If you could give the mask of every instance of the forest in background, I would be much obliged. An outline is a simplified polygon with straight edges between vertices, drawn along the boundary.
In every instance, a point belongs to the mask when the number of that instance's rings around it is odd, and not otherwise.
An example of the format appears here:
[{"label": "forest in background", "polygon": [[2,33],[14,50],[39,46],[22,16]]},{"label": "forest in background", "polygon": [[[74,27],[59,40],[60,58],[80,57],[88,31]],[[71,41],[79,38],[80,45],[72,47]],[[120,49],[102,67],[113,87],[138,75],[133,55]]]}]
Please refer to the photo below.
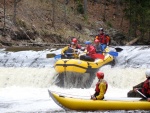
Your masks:
[{"label": "forest in background", "polygon": [[129,32],[128,30],[129,36],[138,37],[138,36],[142,39],[140,40],[145,40],[145,42],[150,42],[150,1],[148,0],[125,0],[125,11],[124,9],[125,16],[129,21]]},{"label": "forest in background", "polygon": [[0,26],[1,24],[0,33],[0,38],[1,46],[11,46],[15,45],[20,46],[24,44],[44,44],[51,43],[52,45],[55,43],[68,43],[72,35],[79,38],[80,42],[87,40],[93,40],[93,37],[97,34],[97,30],[99,27],[103,27],[107,33],[111,36],[112,40],[112,45],[126,45],[128,42],[133,41],[132,45],[133,44],[150,44],[150,4],[149,0],[99,0],[49,0],[4,0],[0,2]]}]

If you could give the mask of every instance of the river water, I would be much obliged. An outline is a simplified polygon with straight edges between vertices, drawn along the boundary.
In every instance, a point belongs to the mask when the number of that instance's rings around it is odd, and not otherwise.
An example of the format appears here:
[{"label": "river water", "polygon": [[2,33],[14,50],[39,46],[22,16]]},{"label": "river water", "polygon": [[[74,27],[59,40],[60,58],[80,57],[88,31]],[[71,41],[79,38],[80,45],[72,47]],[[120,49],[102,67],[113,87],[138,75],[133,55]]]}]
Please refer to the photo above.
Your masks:
[{"label": "river water", "polygon": [[[37,51],[30,51],[10,52],[6,52],[3,48],[0,51],[0,113],[50,113],[59,112],[63,113],[68,112],[78,112],[76,111],[66,111],[60,107],[49,97],[47,89],[66,95],[74,96],[82,98],[89,98],[94,92],[95,85],[97,81],[96,76],[91,85],[89,88],[80,88],[70,87],[68,88],[64,87],[60,87],[55,84],[57,75],[53,67],[55,60],[54,58],[46,58],[46,54],[51,52],[49,50]],[[115,66],[107,65],[101,67],[100,70],[105,73],[105,78],[109,84],[108,90],[105,96],[106,99],[127,98],[127,92],[135,85],[145,80],[145,70],[150,67],[150,48],[147,46],[120,46],[124,51],[119,52],[119,56],[115,58],[116,64]],[[145,113],[149,113],[149,111],[137,110],[128,110],[130,111],[122,110],[112,111],[96,111],[94,112],[105,113],[141,113],[141,112]],[[56,53],[56,54],[60,53],[60,50],[57,50],[50,53]],[[90,111],[86,113],[92,113]],[[85,113],[81,111],[80,113]],[[79,78],[74,78],[77,79]]]}]

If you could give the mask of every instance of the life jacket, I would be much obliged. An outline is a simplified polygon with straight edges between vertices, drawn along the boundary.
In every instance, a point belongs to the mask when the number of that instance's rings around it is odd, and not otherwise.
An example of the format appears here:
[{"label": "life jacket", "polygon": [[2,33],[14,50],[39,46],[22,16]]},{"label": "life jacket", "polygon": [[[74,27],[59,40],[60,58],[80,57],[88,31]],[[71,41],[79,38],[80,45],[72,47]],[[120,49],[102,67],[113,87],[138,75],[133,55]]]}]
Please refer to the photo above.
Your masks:
[{"label": "life jacket", "polygon": [[99,85],[103,82],[107,83],[106,84],[106,85],[105,94],[106,92],[108,87],[108,83],[104,80],[102,80],[102,81],[97,83],[96,86],[95,90],[97,94],[98,93],[100,92]]},{"label": "life jacket", "polygon": [[108,45],[106,44],[110,43],[110,38],[107,34],[106,36],[103,32],[103,34],[100,34],[95,37],[95,39],[98,39],[100,43],[104,44]]},{"label": "life jacket", "polygon": [[81,47],[78,43],[78,45],[73,47],[72,49],[71,45],[71,43],[68,47],[68,48],[67,52],[72,53],[74,52],[74,49],[80,49]]},{"label": "life jacket", "polygon": [[92,54],[96,54],[96,50],[94,46],[90,45],[86,48],[88,53],[87,55],[91,57],[92,57]]},{"label": "life jacket", "polygon": [[81,47],[78,43],[75,49],[81,49]]},{"label": "life jacket", "polygon": [[141,90],[143,94],[144,94],[148,97],[150,97],[150,78],[148,79],[145,81],[144,81],[143,85],[142,90]]}]

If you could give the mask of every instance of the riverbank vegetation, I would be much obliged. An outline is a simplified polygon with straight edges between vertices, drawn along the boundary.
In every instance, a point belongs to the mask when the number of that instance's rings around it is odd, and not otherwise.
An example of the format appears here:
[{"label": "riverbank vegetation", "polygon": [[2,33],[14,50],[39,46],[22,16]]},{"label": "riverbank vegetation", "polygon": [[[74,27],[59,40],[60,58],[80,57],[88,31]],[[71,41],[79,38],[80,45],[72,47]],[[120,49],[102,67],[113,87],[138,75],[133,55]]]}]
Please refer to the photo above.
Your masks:
[{"label": "riverbank vegetation", "polygon": [[130,45],[134,44],[141,45],[150,44],[150,4],[149,0],[98,0],[38,0],[4,0],[0,2],[0,26],[1,24],[0,33],[0,46],[44,46],[48,46],[53,47],[57,43],[58,45],[62,43],[69,43],[72,36],[77,37],[82,44],[86,40],[92,40],[98,32],[97,31],[98,27],[103,27],[108,35],[109,34],[112,40],[112,45],[125,45],[130,44]]}]

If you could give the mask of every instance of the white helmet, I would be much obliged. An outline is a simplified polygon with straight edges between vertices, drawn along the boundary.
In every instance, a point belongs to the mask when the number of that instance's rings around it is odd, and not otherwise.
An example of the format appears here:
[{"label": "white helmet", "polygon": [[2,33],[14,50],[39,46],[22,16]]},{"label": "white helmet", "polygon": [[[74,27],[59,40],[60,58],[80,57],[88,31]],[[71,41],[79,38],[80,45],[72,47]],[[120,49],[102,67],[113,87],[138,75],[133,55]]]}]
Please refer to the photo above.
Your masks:
[{"label": "white helmet", "polygon": [[146,78],[149,78],[150,76],[150,69],[149,69],[145,71]]},{"label": "white helmet", "polygon": [[100,28],[97,30],[102,31],[103,31],[103,28]]},{"label": "white helmet", "polygon": [[81,51],[85,51],[85,47],[81,47]]}]

